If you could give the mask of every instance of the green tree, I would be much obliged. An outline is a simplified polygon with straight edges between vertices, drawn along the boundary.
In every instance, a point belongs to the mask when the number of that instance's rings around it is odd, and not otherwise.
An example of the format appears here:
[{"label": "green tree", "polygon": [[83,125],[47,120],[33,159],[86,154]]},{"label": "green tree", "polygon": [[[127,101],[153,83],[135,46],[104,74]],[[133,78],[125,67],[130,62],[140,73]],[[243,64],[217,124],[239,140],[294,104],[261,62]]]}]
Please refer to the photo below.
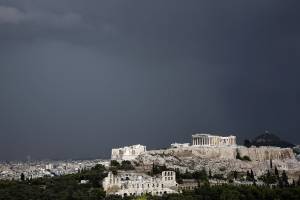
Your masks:
[{"label": "green tree", "polygon": [[234,179],[237,179],[238,178],[238,174],[237,171],[234,171],[233,174]]},{"label": "green tree", "polygon": [[110,165],[112,167],[120,168],[118,167],[120,167],[120,163],[119,162],[115,160],[111,160]]},{"label": "green tree", "polygon": [[20,178],[21,181],[25,181],[25,177],[24,173],[21,173]]},{"label": "green tree", "polygon": [[288,177],[284,169],[281,176],[281,178],[282,182],[284,187],[285,187],[289,186]]},{"label": "green tree", "polygon": [[121,167],[120,165],[119,169],[126,170],[134,170],[135,168],[134,167],[130,161],[122,161],[121,163]]},{"label": "green tree", "polygon": [[277,166],[275,166],[275,168],[274,172],[277,177],[279,177],[279,172],[277,168]]},{"label": "green tree", "polygon": [[100,200],[104,198],[105,197],[105,193],[102,189],[96,188],[92,188],[89,192],[89,200]]}]

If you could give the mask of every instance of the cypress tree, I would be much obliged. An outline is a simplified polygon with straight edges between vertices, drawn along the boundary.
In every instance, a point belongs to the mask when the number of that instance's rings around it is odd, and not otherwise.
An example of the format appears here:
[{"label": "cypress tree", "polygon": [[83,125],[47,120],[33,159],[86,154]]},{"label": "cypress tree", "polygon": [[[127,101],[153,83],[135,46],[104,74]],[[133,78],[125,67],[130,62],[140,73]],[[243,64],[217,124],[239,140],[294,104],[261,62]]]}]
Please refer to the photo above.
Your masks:
[{"label": "cypress tree", "polygon": [[21,181],[24,181],[25,180],[25,176],[24,173],[21,173],[20,177]]},{"label": "cypress tree", "polygon": [[275,168],[275,174],[278,178],[279,177],[279,173],[276,165]]},{"label": "cypress tree", "polygon": [[285,169],[282,173],[281,177],[283,185],[284,186],[288,186],[289,185],[288,181],[288,177],[285,171]]},{"label": "cypress tree", "polygon": [[254,181],[254,174],[251,168],[251,171],[250,176],[253,181]]}]

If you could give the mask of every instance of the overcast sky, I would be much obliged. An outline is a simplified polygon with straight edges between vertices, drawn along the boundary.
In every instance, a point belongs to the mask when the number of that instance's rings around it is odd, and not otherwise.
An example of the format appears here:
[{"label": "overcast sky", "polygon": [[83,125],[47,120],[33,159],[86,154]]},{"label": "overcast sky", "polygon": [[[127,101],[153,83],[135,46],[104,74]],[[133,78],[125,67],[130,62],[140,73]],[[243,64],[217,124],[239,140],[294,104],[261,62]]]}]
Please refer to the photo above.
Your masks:
[{"label": "overcast sky", "polygon": [[24,159],[29,155],[34,159],[53,158],[57,159],[68,158],[108,157],[112,147],[134,144],[145,144],[149,149],[165,147],[174,142],[190,142],[192,134],[198,131],[224,135],[235,134],[241,143],[245,138],[251,138],[268,130],[291,142],[300,143],[300,60],[300,1],[262,0],[240,1],[236,0],[206,1],[146,0],[129,1],[65,0],[0,0],[0,160]]}]

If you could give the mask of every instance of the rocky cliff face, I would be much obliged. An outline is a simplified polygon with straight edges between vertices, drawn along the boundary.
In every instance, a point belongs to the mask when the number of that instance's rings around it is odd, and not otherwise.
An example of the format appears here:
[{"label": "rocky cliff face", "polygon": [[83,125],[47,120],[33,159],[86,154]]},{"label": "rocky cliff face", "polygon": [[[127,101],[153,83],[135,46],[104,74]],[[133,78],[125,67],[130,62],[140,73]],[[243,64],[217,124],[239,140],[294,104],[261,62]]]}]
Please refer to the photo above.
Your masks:
[{"label": "rocky cliff face", "polygon": [[240,147],[236,150],[240,153],[241,156],[249,156],[251,160],[262,161],[271,160],[269,159],[276,160],[295,159],[295,156],[292,149],[290,148],[269,147],[261,147],[257,148],[253,147],[249,148],[244,147]]},{"label": "rocky cliff face", "polygon": [[275,160],[295,159],[295,157],[292,149],[288,148],[268,147],[260,147],[258,148],[254,147],[248,148],[241,146],[239,147],[196,147],[176,148],[172,149],[160,150],[148,151],[147,154],[152,155],[165,155],[174,156],[178,158],[187,158],[192,157],[212,159],[235,159],[238,151],[241,156],[248,156],[252,160],[258,161]]},{"label": "rocky cliff face", "polygon": [[[203,168],[211,170],[214,175],[220,173],[225,175],[233,171],[243,171],[245,172],[252,169],[256,175],[259,175],[266,172],[269,168],[270,158],[278,165],[287,166],[287,163],[293,163],[293,169],[300,169],[300,165],[295,158],[292,150],[288,148],[284,149],[280,148],[272,147],[248,148],[244,147],[188,147],[184,148],[160,150],[149,151],[137,157],[136,162],[149,169],[149,167],[154,163],[160,165],[165,165],[169,168],[176,168],[184,172],[187,170],[199,170]],[[241,156],[249,156],[252,161],[247,161],[237,160],[236,157],[237,152],[239,152]]]}]

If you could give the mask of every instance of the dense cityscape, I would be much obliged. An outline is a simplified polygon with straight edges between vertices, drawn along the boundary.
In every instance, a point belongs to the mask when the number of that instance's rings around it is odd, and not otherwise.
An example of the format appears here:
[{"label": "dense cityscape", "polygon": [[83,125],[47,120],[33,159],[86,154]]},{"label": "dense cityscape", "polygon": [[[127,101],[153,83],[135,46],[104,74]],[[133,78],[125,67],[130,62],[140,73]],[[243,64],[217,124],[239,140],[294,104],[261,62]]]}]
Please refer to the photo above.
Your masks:
[{"label": "dense cityscape", "polygon": [[[146,146],[140,144],[111,149],[111,159],[107,160],[96,159],[92,160],[40,161],[10,162],[0,163],[0,187],[0,194],[2,193],[4,199],[14,199],[9,192],[18,193],[20,199],[28,198],[41,199],[48,199],[50,194],[56,199],[134,199],[143,198],[147,199],[164,198],[175,198],[183,199],[188,198],[199,199],[218,199],[225,195],[226,199],[236,197],[249,199],[257,189],[264,191],[254,199],[268,199],[263,192],[278,198],[282,197],[281,191],[285,190],[289,199],[297,199],[300,195],[300,162],[299,158],[300,152],[299,146],[281,140],[274,135],[266,133],[250,141],[246,140],[244,145],[237,145],[235,136],[221,136],[204,133],[197,133],[192,135],[192,143],[172,143],[168,149],[147,150]],[[213,198],[211,193],[206,197],[208,191],[216,194],[216,190],[226,192]],[[36,193],[27,192],[22,195],[19,189],[15,189],[13,185]],[[249,194],[243,197],[244,193],[238,194],[231,193],[247,189]],[[69,193],[65,193],[64,184],[70,184]],[[56,195],[53,191],[59,191]],[[271,145],[275,143],[280,146]]]},{"label": "dense cityscape", "polygon": [[82,170],[90,169],[96,165],[100,164],[108,167],[109,161],[105,160],[96,159],[94,160],[69,160],[53,161],[49,160],[45,161],[26,161],[22,162],[18,161],[4,162],[0,162],[0,180],[17,180],[21,179],[21,174],[23,174],[26,179],[32,179],[46,177],[51,177],[64,175],[77,173]]}]

